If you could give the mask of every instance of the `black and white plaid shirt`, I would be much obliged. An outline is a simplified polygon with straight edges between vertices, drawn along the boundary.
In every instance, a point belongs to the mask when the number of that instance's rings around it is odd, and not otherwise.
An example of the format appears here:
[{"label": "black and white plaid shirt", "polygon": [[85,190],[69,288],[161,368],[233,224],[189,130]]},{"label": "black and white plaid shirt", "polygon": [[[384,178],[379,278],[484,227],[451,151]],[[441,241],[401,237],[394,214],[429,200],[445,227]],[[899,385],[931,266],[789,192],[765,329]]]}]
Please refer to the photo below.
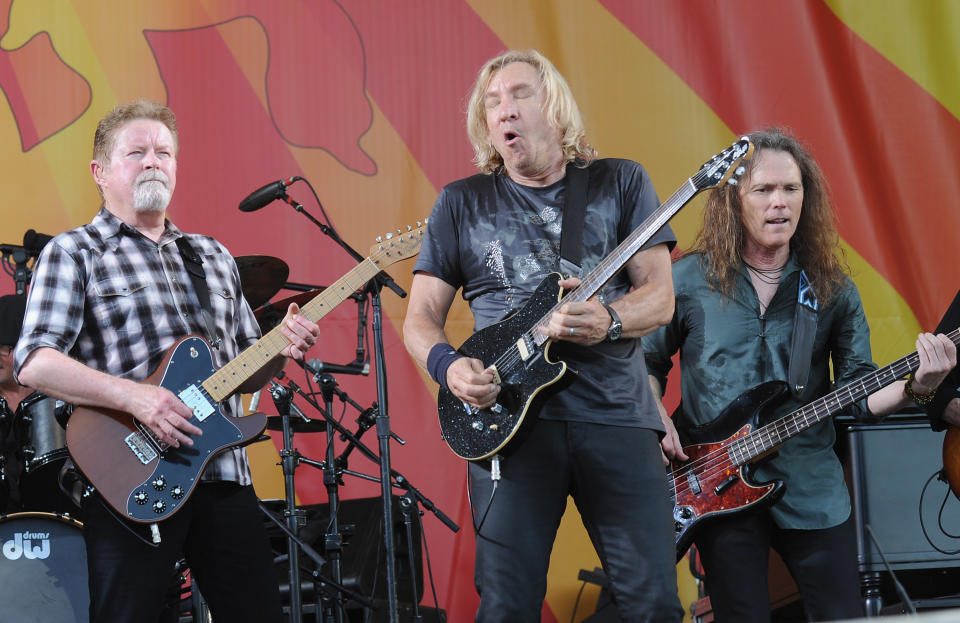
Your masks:
[{"label": "black and white plaid shirt", "polygon": [[[51,347],[95,369],[115,376],[141,381],[157,369],[167,350],[180,338],[191,333],[207,336],[199,305],[175,240],[185,235],[196,253],[200,255],[209,289],[215,330],[222,343],[213,351],[216,367],[222,367],[261,336],[258,324],[242,293],[237,264],[224,246],[211,237],[183,233],[168,220],[160,242],[155,243],[102,207],[91,223],[60,234],[45,247],[34,269],[21,336],[14,355],[16,374],[29,354],[40,347]],[[205,469],[203,480],[226,480],[252,484],[246,452],[240,447],[220,453]],[[224,402],[226,415],[239,415],[243,405],[237,395]]]}]

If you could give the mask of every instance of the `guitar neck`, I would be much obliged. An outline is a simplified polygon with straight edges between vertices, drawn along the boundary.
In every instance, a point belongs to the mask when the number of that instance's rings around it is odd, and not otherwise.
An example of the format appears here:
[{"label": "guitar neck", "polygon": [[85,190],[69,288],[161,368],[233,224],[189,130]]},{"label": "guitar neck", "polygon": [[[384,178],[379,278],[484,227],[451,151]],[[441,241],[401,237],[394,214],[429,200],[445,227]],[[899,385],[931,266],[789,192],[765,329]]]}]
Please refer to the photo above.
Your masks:
[{"label": "guitar neck", "polygon": [[[214,373],[201,384],[214,401],[219,402],[235,392],[239,387],[281,352],[290,342],[281,332],[281,326],[278,325],[232,360]],[[368,257],[302,307],[300,313],[309,320],[316,323],[378,273],[381,269],[372,259]]]},{"label": "guitar neck", "polygon": [[[858,401],[914,371],[919,367],[919,356],[916,351],[829,394],[731,443],[730,448],[730,455],[736,463],[741,465],[767,454],[793,437]],[[956,344],[960,345],[960,327],[947,335]]]},{"label": "guitar neck", "polygon": [[599,291],[629,260],[649,240],[694,196],[700,191],[695,181],[697,176],[688,180],[622,242],[587,275],[583,277],[579,286],[564,296],[563,300],[552,308],[530,331],[531,338],[539,345],[548,340],[537,329],[548,324],[551,316],[563,303],[587,301]]}]

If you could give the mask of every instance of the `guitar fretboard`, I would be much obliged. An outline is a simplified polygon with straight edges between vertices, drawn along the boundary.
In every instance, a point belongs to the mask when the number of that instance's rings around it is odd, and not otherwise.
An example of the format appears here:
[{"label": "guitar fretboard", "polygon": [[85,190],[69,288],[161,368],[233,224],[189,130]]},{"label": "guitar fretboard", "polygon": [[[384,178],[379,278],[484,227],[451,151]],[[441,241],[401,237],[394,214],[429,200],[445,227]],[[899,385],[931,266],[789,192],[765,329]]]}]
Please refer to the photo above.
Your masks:
[{"label": "guitar fretboard", "polygon": [[[728,451],[731,461],[738,465],[743,465],[764,455],[781,445],[789,439],[876,391],[898,380],[919,367],[919,355],[916,351],[833,392],[731,443]],[[956,344],[960,343],[960,327],[947,335]]]},{"label": "guitar fretboard", "polygon": [[[203,382],[202,386],[215,401],[219,402],[236,391],[242,384],[280,353],[290,342],[281,332],[281,325],[278,325]],[[372,259],[368,257],[302,307],[300,313],[306,318],[316,323],[378,273],[381,269]]]}]

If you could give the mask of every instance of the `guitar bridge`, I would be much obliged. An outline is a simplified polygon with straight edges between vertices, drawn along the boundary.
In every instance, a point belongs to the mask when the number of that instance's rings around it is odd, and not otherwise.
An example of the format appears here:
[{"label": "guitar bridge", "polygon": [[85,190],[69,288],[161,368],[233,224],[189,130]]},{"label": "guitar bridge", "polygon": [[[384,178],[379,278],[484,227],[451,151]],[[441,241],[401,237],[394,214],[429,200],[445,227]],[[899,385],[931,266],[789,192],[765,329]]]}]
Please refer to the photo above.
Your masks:
[{"label": "guitar bridge", "polygon": [[132,433],[125,438],[125,442],[141,463],[145,465],[156,459],[159,455],[151,443],[145,437],[141,432],[137,431]]}]

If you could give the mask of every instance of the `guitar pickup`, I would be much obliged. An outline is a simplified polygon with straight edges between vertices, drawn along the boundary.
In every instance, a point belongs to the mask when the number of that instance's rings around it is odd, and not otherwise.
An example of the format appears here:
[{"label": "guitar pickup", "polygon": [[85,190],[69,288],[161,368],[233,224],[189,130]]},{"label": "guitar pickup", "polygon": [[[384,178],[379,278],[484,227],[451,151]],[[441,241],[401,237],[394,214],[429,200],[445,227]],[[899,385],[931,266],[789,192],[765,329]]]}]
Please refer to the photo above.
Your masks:
[{"label": "guitar pickup", "polygon": [[215,412],[215,409],[196,385],[191,384],[190,386],[180,392],[179,396],[182,401],[193,410],[194,415],[201,423],[210,415]]},{"label": "guitar pickup", "polygon": [[527,361],[535,351],[534,344],[532,344],[528,334],[524,334],[516,341],[515,346],[523,361]]},{"label": "guitar pickup", "polygon": [[714,490],[715,494],[718,495],[722,494],[723,492],[731,486],[736,483],[739,478],[737,474],[732,474],[717,486]]},{"label": "guitar pickup", "polygon": [[702,491],[699,479],[696,474],[694,470],[690,470],[687,476],[687,480],[688,484],[690,490],[693,495],[699,495]]}]

